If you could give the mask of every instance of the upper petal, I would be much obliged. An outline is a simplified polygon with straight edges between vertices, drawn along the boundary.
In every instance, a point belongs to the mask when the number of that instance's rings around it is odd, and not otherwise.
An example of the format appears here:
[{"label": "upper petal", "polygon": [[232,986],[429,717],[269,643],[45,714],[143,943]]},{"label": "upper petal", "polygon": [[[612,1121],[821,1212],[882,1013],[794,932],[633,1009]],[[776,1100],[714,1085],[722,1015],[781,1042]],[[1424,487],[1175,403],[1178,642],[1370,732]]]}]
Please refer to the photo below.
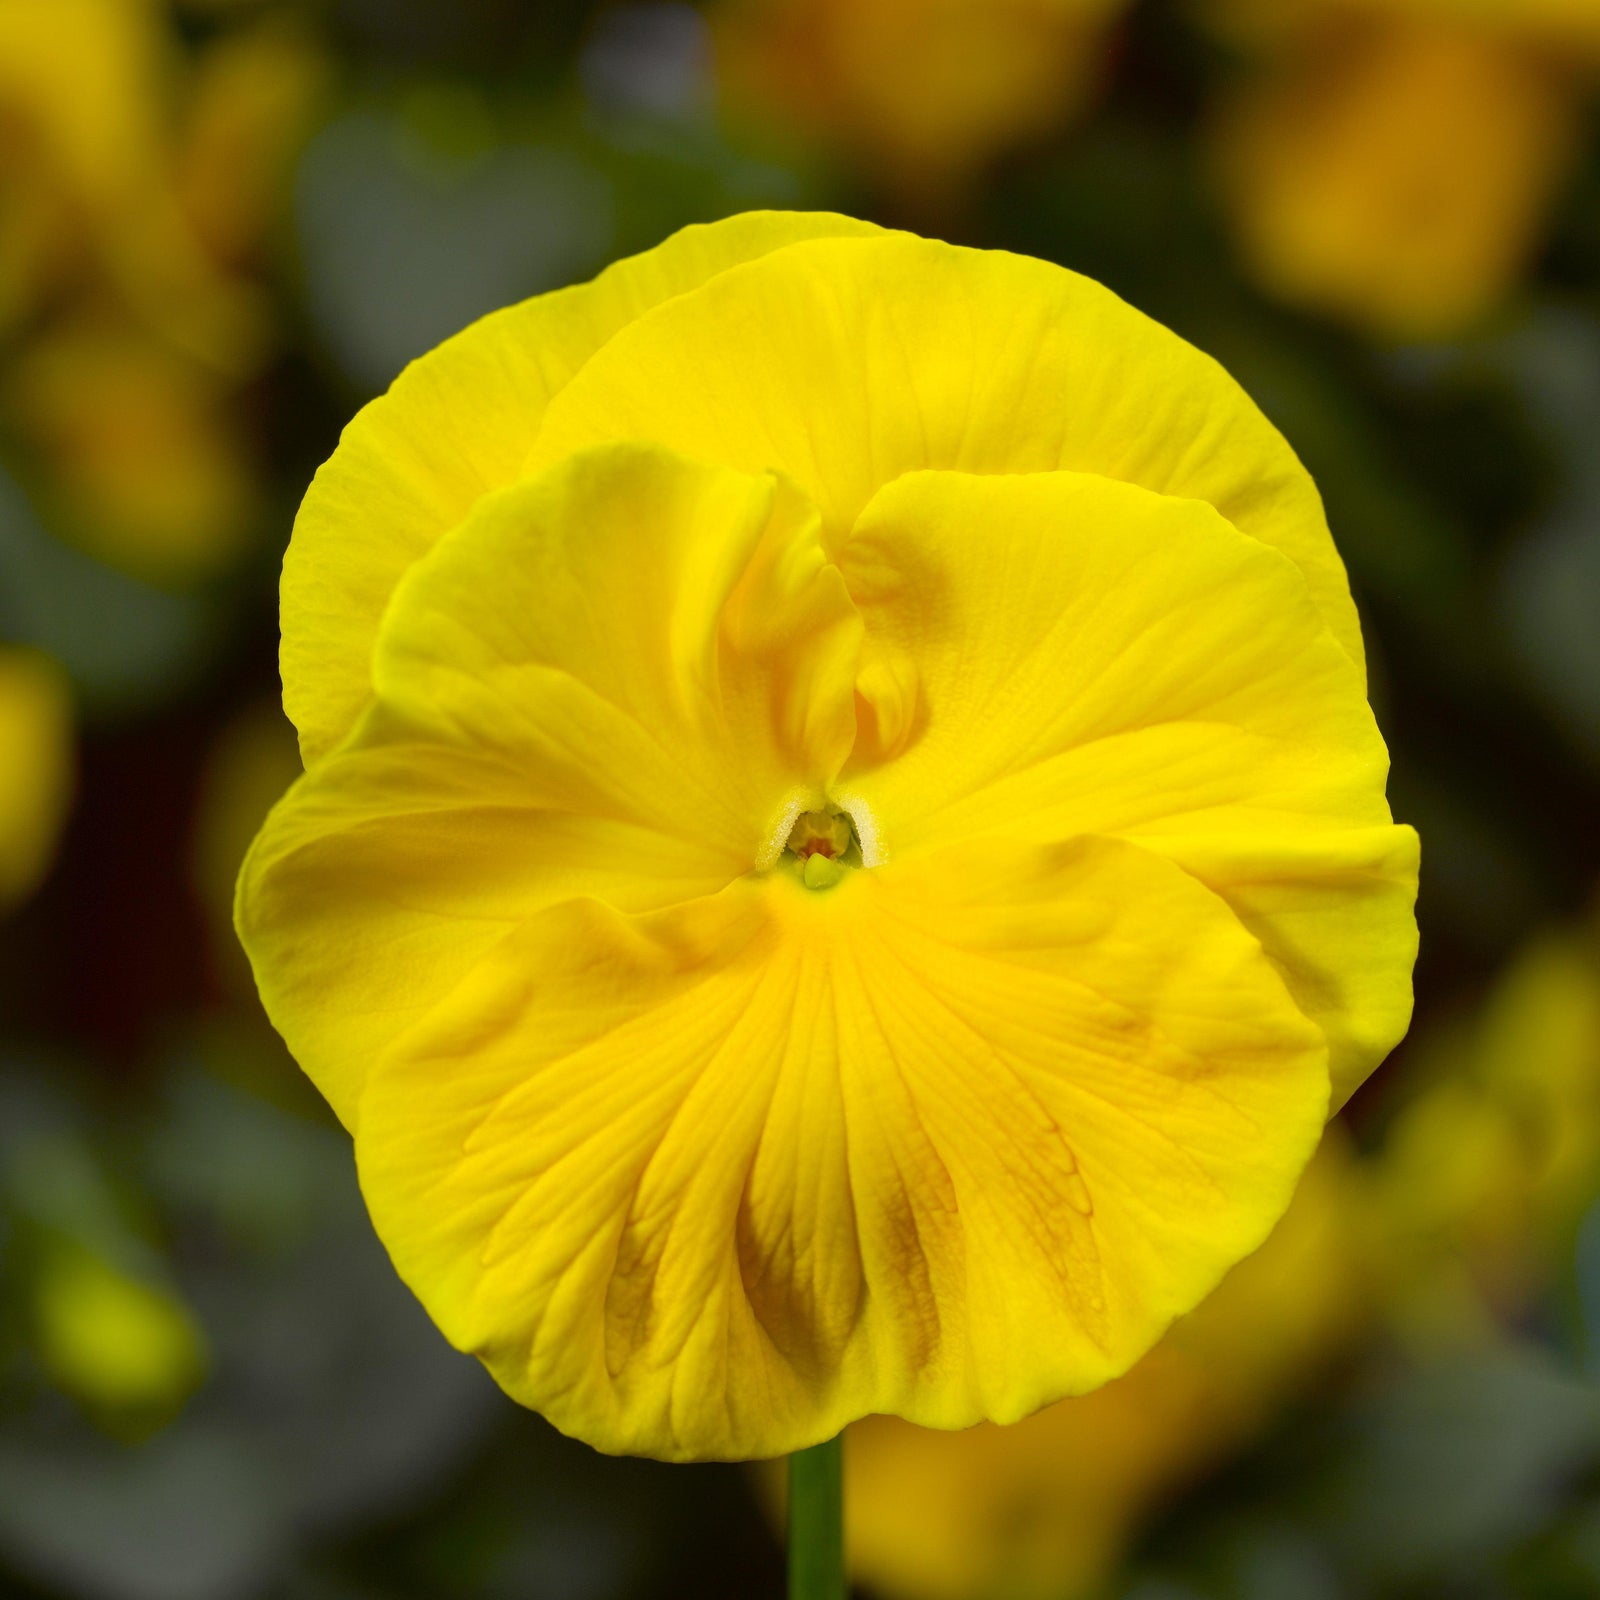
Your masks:
[{"label": "upper petal", "polygon": [[650,446],[614,446],[581,455],[545,475],[489,497],[403,579],[387,612],[374,663],[376,698],[349,739],[311,768],[269,818],[241,873],[237,923],[268,1011],[303,1066],[351,1126],[369,1065],[384,1045],[446,994],[505,933],[555,900],[582,893],[634,911],[713,892],[762,861],[786,816],[818,798],[850,747],[860,625],[837,570],[823,557],[815,512],[777,482],[684,461]]},{"label": "upper petal", "polygon": [[[1281,554],[1245,535],[1203,501],[1162,495],[1100,476],[1062,471],[1011,477],[925,471],[903,476],[878,493],[850,532],[839,563],[867,628],[862,691],[875,716],[845,779],[893,821],[900,850],[1009,824],[1046,804],[1056,809],[1052,832],[1126,825],[1241,800],[1268,806],[1293,776],[1325,795],[1323,808],[1354,824],[1388,820],[1382,789],[1388,761],[1355,667],[1325,629],[1297,569]],[[1151,788],[1160,768],[1126,776],[1122,753],[1140,731],[1196,725],[1246,736],[1228,755],[1233,782],[1220,792],[1194,793],[1195,762],[1178,763],[1171,788]],[[1107,745],[1118,755],[1104,777],[1059,784],[1047,764],[1066,754]],[[1267,783],[1257,768],[1294,744],[1299,764]],[[896,685],[885,706],[878,684]]]},{"label": "upper petal", "polygon": [[785,483],[686,460],[649,444],[619,444],[581,452],[540,476],[492,495],[401,582],[386,617],[372,667],[379,701],[413,725],[466,748],[513,751],[540,801],[646,818],[724,846],[749,870],[788,801],[817,802],[851,750],[861,624],[838,569],[825,557],[817,511]]},{"label": "upper petal", "polygon": [[945,1427],[1017,1417],[1120,1372],[1271,1228],[1318,1136],[1328,1096],[1324,1044],[1229,910],[1175,866],[1113,840],[1042,849],[990,845],[853,875],[835,890],[811,895],[783,871],[659,913],[629,917],[589,901],[557,905],[500,943],[465,983],[384,1055],[367,1084],[357,1141],[364,1191],[396,1264],[454,1343],[478,1353],[512,1394],[600,1448],[675,1458],[773,1456],[830,1435],[851,1418],[882,1410]]},{"label": "upper petal", "polygon": [[931,467],[983,474],[1079,470],[1210,503],[1244,532],[1281,550],[1301,569],[1317,609],[1354,662],[1362,661],[1358,622],[1314,485],[1284,440],[1219,365],[1091,280],[1048,263],[1001,252],[966,250],[898,233],[859,239],[822,239],[791,246],[740,266],[636,319],[593,358],[547,409],[533,455],[541,463],[605,438],[654,438],[692,455],[753,470],[782,469],[820,505],[832,537],[842,537],[877,490],[903,473]]},{"label": "upper petal", "polygon": [[386,394],[371,402],[348,424],[332,457],[319,470],[300,508],[283,570],[281,663],[286,711],[299,730],[303,757],[310,765],[338,744],[370,697],[369,663],[381,616],[399,578],[445,531],[459,523],[483,495],[518,480],[547,402],[606,340],[648,308],[697,286],[729,267],[803,238],[877,231],[870,225],[837,215],[758,212],[684,230],[653,250],[617,263],[593,281],[493,312],[407,367]]},{"label": "upper petal", "polygon": [[870,809],[889,857],[989,833],[1044,841],[1085,833],[1121,834],[1182,864],[1229,902],[1279,966],[1298,1001],[1330,1037],[1337,1100],[1342,1101],[1402,1035],[1409,1019],[1417,858],[1415,834],[1393,826],[1384,793],[1388,759],[1356,668],[1323,626],[1300,573],[1283,555],[1240,533],[1209,506],[1086,475],[1059,472],[1010,478],[918,472],[887,486],[861,515],[840,561],[868,629],[862,678],[863,735],[841,790]]}]

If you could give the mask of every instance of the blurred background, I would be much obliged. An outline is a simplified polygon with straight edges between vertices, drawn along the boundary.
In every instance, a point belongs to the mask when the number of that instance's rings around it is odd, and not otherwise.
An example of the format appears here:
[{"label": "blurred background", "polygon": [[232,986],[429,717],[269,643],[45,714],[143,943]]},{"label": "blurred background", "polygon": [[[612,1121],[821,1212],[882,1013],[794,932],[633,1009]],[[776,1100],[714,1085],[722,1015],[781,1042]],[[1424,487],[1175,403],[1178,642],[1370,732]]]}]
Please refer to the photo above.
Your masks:
[{"label": "blurred background", "polygon": [[1092,274],[1227,363],[1290,437],[1321,483],[1365,618],[1398,815],[1424,833],[1423,948],[1414,1033],[1335,1127],[1279,1233],[1124,1381],[1011,1429],[936,1436],[878,1419],[851,1431],[848,1510],[860,1590],[890,1600],[1319,1600],[1600,1596],[1600,269],[1600,0],[717,0],[702,5],[535,0],[0,0],[0,1594],[34,1600],[597,1600],[780,1594],[773,1471],[609,1460],[560,1438],[447,1348],[393,1276],[363,1217],[347,1142],[266,1026],[227,923],[231,880],[248,838],[298,765],[276,698],[274,581],[299,494],[347,418],[409,359],[486,309],[576,280],[688,223],[756,206],[833,207],[968,243],[1033,253]]}]

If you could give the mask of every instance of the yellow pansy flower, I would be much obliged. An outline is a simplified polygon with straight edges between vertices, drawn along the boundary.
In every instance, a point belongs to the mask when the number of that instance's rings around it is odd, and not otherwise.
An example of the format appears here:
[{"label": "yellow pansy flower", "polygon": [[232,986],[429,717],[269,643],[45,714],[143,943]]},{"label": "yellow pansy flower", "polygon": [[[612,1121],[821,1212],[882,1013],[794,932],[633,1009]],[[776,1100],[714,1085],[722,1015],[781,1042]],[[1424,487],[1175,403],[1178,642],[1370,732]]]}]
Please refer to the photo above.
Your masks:
[{"label": "yellow pansy flower", "polygon": [[518,1398],[597,1447],[677,1459],[775,1456],[877,1411],[941,1427],[1014,1420],[1121,1373],[1271,1230],[1326,1117],[1394,1042],[1409,1018],[1416,842],[1384,803],[1385,752],[1365,701],[1357,620],[1314,488],[1283,440],[1217,365],[1089,281],[1041,261],[947,246],[830,216],[754,214],[683,234],[583,285],[493,314],[415,364],[353,422],[306,497],[284,566],[282,674],[308,770],[266,823],[242,871],[237,921],[270,1016],[349,1128],[377,1231],[436,1321]]}]

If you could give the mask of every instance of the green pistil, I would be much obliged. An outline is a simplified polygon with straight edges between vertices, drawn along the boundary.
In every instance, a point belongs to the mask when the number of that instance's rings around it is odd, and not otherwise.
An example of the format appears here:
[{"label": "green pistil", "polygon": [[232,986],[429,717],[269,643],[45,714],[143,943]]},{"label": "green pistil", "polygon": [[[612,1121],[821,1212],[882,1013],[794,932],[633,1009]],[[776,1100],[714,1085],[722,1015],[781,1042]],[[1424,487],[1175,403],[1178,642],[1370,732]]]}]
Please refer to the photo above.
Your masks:
[{"label": "green pistil", "polygon": [[842,880],[850,866],[859,863],[859,852],[849,818],[841,813],[828,811],[810,811],[800,814],[792,828],[785,848],[800,860],[802,880],[807,888],[820,891],[834,887]]},{"label": "green pistil", "polygon": [[806,857],[802,873],[803,881],[807,888],[814,890],[824,890],[832,887],[842,880],[849,869],[842,861],[817,854]]}]

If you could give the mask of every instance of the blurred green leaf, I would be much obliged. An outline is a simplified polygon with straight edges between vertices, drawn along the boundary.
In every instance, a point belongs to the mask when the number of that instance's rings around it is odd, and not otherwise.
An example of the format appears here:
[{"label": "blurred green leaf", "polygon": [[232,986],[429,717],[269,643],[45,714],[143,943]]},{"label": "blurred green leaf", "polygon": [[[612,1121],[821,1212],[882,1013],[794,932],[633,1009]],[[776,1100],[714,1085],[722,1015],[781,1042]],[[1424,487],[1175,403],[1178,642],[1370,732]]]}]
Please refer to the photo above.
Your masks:
[{"label": "blurred green leaf", "polygon": [[1501,577],[1500,600],[1505,624],[1527,677],[1593,760],[1600,764],[1600,458],[1594,443],[1600,436],[1600,324],[1578,313],[1546,308],[1493,353],[1519,387],[1528,408],[1558,452],[1564,479],[1560,500],[1547,516],[1526,532],[1510,552]]},{"label": "blurred green leaf", "polygon": [[323,129],[304,154],[296,185],[296,213],[310,311],[321,337],[357,387],[372,393],[385,388],[405,363],[489,311],[590,275],[606,261],[612,236],[611,197],[606,180],[577,154],[549,144],[500,140],[487,107],[470,88],[421,87],[396,108],[350,110]]},{"label": "blurred green leaf", "polygon": [[1600,1459],[1600,1391],[1560,1369],[1533,1346],[1509,1346],[1391,1373],[1361,1396],[1346,1419],[1344,1435],[1319,1494],[1312,1523],[1344,1568],[1366,1587],[1444,1578],[1494,1562],[1548,1519],[1580,1475]]},{"label": "blurred green leaf", "polygon": [[91,707],[119,711],[144,705],[176,691],[204,664],[218,622],[204,597],[166,592],[112,569],[50,536],[40,524],[20,488],[0,469],[0,636],[41,647],[62,663]]},{"label": "blurred green leaf", "polygon": [[91,1600],[234,1600],[257,1594],[282,1553],[287,1533],[270,1464],[233,1430],[216,1426],[190,1426],[167,1431],[134,1450],[93,1439],[32,1445],[13,1439],[0,1440],[0,1544],[9,1560],[36,1580]]}]

